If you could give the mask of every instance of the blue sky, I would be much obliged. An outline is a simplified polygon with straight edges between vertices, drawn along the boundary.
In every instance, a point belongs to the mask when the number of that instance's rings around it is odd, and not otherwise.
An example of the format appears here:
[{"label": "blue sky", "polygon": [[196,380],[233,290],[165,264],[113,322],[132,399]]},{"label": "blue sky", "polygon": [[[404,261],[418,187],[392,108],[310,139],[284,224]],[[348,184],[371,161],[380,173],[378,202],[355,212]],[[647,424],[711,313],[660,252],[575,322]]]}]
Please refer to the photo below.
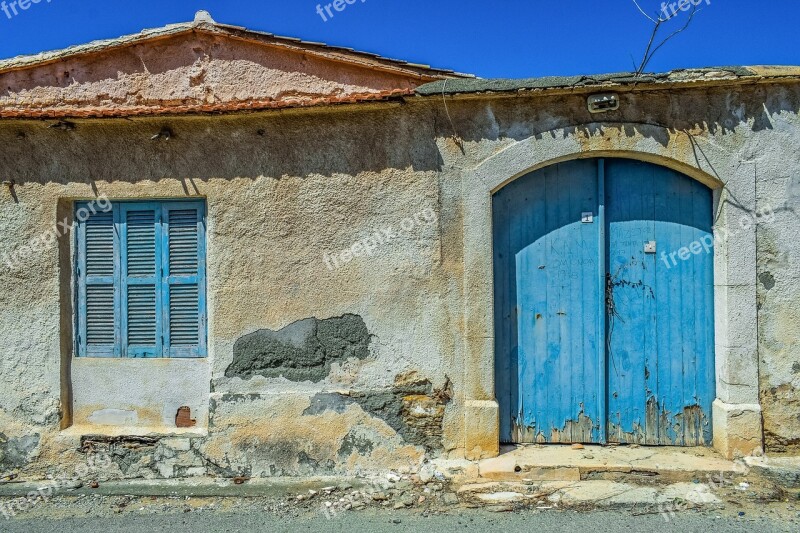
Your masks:
[{"label": "blue sky", "polygon": [[[133,1],[67,0],[40,0],[10,17],[0,10],[0,58],[56,49],[97,39],[115,37],[162,25],[190,20],[198,9],[207,9],[217,21],[283,35],[345,46],[486,77],[517,77],[601,73],[631,70],[635,60],[640,60],[652,27],[629,0],[358,0],[326,21],[315,10],[333,0],[141,0]],[[703,8],[686,31],[667,44],[651,63],[647,71],[660,71],[684,67],[768,64],[800,64],[800,0],[701,0]],[[664,36],[683,25],[687,14],[683,13],[664,26]],[[648,13],[659,11],[662,0],[639,0]]]}]

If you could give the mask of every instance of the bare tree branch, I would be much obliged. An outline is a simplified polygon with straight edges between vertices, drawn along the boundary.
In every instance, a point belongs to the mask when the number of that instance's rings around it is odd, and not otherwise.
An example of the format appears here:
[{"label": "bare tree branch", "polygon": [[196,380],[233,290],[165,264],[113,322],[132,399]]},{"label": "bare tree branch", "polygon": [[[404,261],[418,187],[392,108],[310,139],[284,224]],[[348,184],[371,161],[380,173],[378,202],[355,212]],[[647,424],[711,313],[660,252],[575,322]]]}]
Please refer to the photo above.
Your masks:
[{"label": "bare tree branch", "polygon": [[688,28],[697,12],[699,11],[695,5],[689,16],[685,25],[671,34],[658,45],[650,54],[647,60],[647,64],[658,51],[662,47],[671,39],[684,31]]},{"label": "bare tree branch", "polygon": [[687,29],[698,11],[696,4],[691,11],[685,25],[668,36],[659,44],[654,49],[652,47],[659,29],[664,22],[660,18],[655,27],[647,48],[643,61],[636,73],[636,77],[640,76],[658,51],[660,49],[670,40]]},{"label": "bare tree branch", "polygon": [[655,45],[656,39],[663,24],[671,19],[659,17],[655,19],[647,15],[636,0],[632,0],[641,13],[651,21],[655,25],[651,34],[641,62],[635,73],[635,77],[640,77],[657,52],[670,40],[687,29],[691,23],[694,17],[700,10],[697,5],[694,5],[684,26],[671,34],[657,45]]},{"label": "bare tree branch", "polygon": [[649,20],[655,24],[657,23],[656,20],[655,20],[644,11],[636,0],[632,0],[638,9],[642,14],[644,16]]},{"label": "bare tree branch", "polygon": [[642,73],[646,67],[649,62],[650,52],[652,48],[663,21],[659,20],[655,25],[647,46],[645,50],[644,55],[640,64],[635,73],[635,77],[639,77]]}]

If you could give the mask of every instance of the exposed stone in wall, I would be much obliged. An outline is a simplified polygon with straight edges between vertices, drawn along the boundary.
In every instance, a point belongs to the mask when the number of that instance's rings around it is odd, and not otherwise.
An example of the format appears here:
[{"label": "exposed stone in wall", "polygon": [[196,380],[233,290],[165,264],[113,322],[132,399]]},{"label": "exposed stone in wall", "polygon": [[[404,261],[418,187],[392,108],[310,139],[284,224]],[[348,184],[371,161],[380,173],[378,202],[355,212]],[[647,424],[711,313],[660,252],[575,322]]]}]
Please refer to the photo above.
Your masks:
[{"label": "exposed stone in wall", "polygon": [[364,321],[360,316],[348,314],[340,317],[323,320],[309,318],[295,322],[278,331],[261,330],[241,338],[234,344],[232,364],[226,369],[225,376],[248,379],[256,375],[267,377],[284,377],[292,381],[306,381],[319,382],[329,375],[332,363],[345,361],[350,358],[364,359],[368,356],[371,337]]},{"label": "exposed stone in wall", "polygon": [[201,476],[211,474],[227,477],[233,477],[238,474],[225,467],[214,464],[207,460],[200,451],[204,438],[132,436],[113,437],[98,435],[86,435],[81,438],[80,452],[86,454],[97,454],[108,456],[114,469],[103,472],[104,477],[139,478],[167,478]]},{"label": "exposed stone in wall", "polygon": [[35,434],[18,437],[9,437],[0,431],[0,474],[4,473],[9,470],[25,467],[31,459],[31,456],[38,446],[40,439],[40,434]]},{"label": "exposed stone in wall", "polygon": [[[771,452],[786,453],[795,453],[800,452],[800,436],[792,429],[800,426],[800,402],[798,398],[799,392],[790,384],[784,384],[777,387],[773,387],[761,393],[762,403],[770,408],[764,410],[764,437],[766,449]],[[786,423],[787,419],[791,421],[791,425]]]},{"label": "exposed stone in wall", "polygon": [[446,406],[454,394],[449,380],[436,389],[429,380],[412,371],[397,376],[393,385],[386,389],[344,392],[321,392],[314,394],[226,393],[212,398],[210,404],[209,436],[198,451],[210,475],[263,477],[297,475],[322,475],[399,467],[416,468],[426,453],[435,453],[443,449],[443,427]]},{"label": "exposed stone in wall", "polygon": [[[430,380],[419,378],[415,371],[405,375],[398,376],[393,387],[386,390],[352,392],[349,396],[333,393],[324,393],[315,395],[309,408],[304,411],[303,415],[314,415],[330,410],[341,413],[349,404],[356,403],[365,411],[380,418],[399,434],[407,443],[424,447],[428,452],[442,449],[442,437],[445,406],[450,400],[451,395],[449,379],[442,389],[434,390]],[[339,451],[340,455],[348,455],[354,448],[362,450],[369,448],[371,444],[351,433],[347,437]]]},{"label": "exposed stone in wall", "polygon": [[211,403],[210,433],[202,449],[208,463],[227,468],[237,475],[245,474],[254,478],[280,476],[335,475],[377,471],[394,468],[415,468],[420,464],[426,452],[419,446],[408,443],[381,418],[362,409],[348,393],[291,393],[227,394],[216,396]]}]

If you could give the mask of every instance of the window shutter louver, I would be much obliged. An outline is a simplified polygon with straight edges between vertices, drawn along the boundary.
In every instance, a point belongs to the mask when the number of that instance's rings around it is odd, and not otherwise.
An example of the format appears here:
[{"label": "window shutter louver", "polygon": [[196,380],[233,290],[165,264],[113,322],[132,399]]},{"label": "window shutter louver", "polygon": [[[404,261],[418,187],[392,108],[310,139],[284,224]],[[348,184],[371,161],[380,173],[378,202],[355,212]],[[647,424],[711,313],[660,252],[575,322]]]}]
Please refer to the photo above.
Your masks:
[{"label": "window shutter louver", "polygon": [[[79,355],[95,357],[119,357],[118,329],[119,317],[116,312],[118,295],[115,281],[116,277],[118,241],[116,237],[114,213],[98,211],[84,220],[79,220],[77,224],[79,243],[77,257],[79,323],[78,324],[78,345]],[[89,213],[88,204],[79,204],[75,206],[83,213]]]},{"label": "window shutter louver", "polygon": [[205,279],[204,206],[200,202],[164,203],[163,220],[163,248],[165,255],[163,262],[166,266],[163,288],[165,315],[163,321],[165,344],[168,357],[196,357],[204,355],[206,347],[205,292]]},{"label": "window shutter louver", "polygon": [[122,307],[123,355],[130,357],[160,357],[162,353],[160,325],[158,319],[158,311],[161,307],[160,288],[158,223],[160,218],[160,210],[158,205],[149,203],[123,204],[120,209],[121,213],[122,239]]}]

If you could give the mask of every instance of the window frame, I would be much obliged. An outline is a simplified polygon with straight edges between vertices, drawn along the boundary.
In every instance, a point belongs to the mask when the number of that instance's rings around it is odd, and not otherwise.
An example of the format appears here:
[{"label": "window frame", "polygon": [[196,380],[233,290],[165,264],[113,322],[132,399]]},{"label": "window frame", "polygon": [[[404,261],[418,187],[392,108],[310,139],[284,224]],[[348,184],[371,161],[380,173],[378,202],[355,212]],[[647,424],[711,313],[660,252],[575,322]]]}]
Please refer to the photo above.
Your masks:
[{"label": "window frame", "polygon": [[[91,210],[92,201],[74,201],[73,220],[75,229],[73,262],[74,290],[74,357],[87,358],[124,358],[128,359],[145,358],[199,359],[208,357],[207,269],[206,246],[207,222],[207,205],[205,199],[128,199],[111,202],[113,243],[113,276],[88,276],[86,268],[86,220],[78,220],[78,211],[83,208]],[[131,346],[127,344],[127,324],[128,316],[124,295],[130,278],[126,278],[124,272],[127,261],[126,215],[129,210],[139,211],[151,209],[155,212],[154,250],[156,261],[154,279],[155,290],[156,340],[155,347]],[[194,274],[171,275],[169,252],[169,215],[170,211],[195,209],[197,214],[197,268]],[[189,346],[183,345],[171,346],[170,341],[170,287],[182,284],[196,284],[198,307],[198,344]],[[87,343],[87,285],[113,283],[114,335],[114,345],[92,346]]]}]

